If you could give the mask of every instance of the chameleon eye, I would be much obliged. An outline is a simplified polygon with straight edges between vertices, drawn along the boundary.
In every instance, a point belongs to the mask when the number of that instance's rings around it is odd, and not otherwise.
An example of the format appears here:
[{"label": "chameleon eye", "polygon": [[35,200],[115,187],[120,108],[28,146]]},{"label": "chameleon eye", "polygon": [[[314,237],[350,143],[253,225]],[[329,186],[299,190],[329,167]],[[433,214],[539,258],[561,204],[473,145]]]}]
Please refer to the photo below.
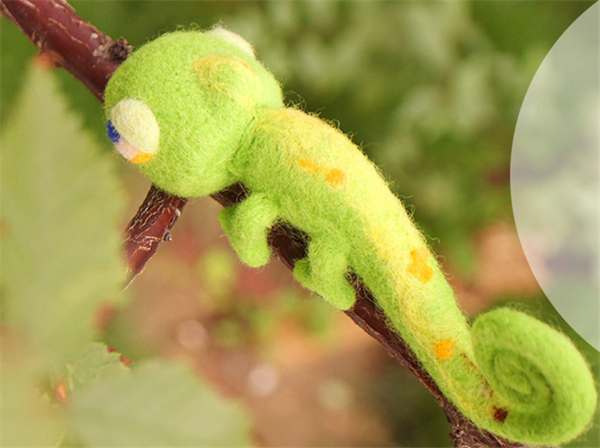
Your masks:
[{"label": "chameleon eye", "polygon": [[130,161],[137,163],[147,162],[159,151],[160,130],[155,116],[149,107],[141,101],[129,98],[119,101],[110,112],[110,118],[107,123],[107,134],[119,152]]},{"label": "chameleon eye", "polygon": [[112,123],[109,119],[106,125],[107,134],[109,138],[113,144],[117,144],[120,140],[121,139],[121,135],[117,132]]}]

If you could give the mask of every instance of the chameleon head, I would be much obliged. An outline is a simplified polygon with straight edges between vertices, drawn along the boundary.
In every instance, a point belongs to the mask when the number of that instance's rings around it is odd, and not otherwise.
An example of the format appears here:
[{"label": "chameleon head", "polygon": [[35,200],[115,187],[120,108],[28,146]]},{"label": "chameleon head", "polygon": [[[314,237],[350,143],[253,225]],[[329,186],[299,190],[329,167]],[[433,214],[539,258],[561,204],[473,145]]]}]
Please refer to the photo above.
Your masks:
[{"label": "chameleon head", "polygon": [[256,60],[251,45],[237,35],[220,27],[204,33],[191,31],[166,34],[135,51],[114,73],[105,90],[106,126],[108,135],[118,152],[141,169],[155,185],[170,193],[184,197],[204,196],[215,193],[237,181],[230,169],[230,161],[242,144],[254,119],[262,109],[283,107],[281,91],[276,79]]}]

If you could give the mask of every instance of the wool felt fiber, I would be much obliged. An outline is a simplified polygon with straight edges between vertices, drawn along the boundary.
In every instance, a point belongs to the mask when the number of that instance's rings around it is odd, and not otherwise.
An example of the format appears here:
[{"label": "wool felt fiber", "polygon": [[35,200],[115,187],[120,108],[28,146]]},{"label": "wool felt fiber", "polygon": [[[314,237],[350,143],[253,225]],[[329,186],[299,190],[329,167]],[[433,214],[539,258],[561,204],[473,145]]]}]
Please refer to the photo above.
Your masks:
[{"label": "wool felt fiber", "polygon": [[159,149],[149,160],[139,163],[140,169],[159,187],[178,196],[207,196],[240,181],[251,191],[246,200],[221,212],[219,221],[243,262],[256,267],[266,264],[271,255],[267,240],[268,230],[276,221],[285,221],[310,235],[307,258],[298,261],[293,273],[300,282],[342,310],[352,308],[356,294],[345,278],[354,271],[372,292],[378,304],[447,397],[478,426],[511,440],[536,445],[560,444],[576,437],[588,427],[596,406],[597,394],[588,364],[566,336],[527,315],[510,309],[494,310],[479,317],[471,328],[457,305],[454,294],[424,239],[377,169],[347,137],[316,117],[283,106],[278,82],[254,58],[251,46],[224,29],[208,32],[178,32],[162,36],[135,51],[114,74],[105,91],[107,117],[128,142],[144,142],[144,124],[131,125],[145,120],[137,112],[121,116],[119,103],[134,100],[144,103],[152,111],[159,129]]}]

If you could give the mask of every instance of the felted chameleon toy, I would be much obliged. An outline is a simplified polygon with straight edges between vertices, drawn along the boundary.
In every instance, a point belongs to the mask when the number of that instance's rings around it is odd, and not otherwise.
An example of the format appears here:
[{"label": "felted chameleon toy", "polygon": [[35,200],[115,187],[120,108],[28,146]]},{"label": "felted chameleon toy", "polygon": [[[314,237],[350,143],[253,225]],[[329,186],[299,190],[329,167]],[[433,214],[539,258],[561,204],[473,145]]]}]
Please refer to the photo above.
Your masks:
[{"label": "felted chameleon toy", "polygon": [[372,293],[380,307],[443,392],[463,414],[480,427],[511,440],[536,445],[561,444],[583,433],[595,412],[597,397],[594,381],[586,361],[566,336],[528,315],[511,309],[499,309],[483,314],[470,326],[456,303],[455,297],[425,240],[374,166],[346,136],[317,118],[284,106],[279,83],[256,59],[251,45],[234,33],[219,27],[207,32],[194,31],[169,33],[139,48],[113,73],[105,92],[108,135],[123,156],[137,165],[158,188],[182,197],[199,197],[214,194],[239,181],[251,192],[244,201],[220,212],[219,221],[242,261],[253,268],[265,265],[272,255],[267,242],[268,230],[278,221],[287,222],[309,235],[308,256],[297,262],[293,274],[299,282],[343,311],[353,307],[356,292],[346,279],[348,271],[359,276]]}]

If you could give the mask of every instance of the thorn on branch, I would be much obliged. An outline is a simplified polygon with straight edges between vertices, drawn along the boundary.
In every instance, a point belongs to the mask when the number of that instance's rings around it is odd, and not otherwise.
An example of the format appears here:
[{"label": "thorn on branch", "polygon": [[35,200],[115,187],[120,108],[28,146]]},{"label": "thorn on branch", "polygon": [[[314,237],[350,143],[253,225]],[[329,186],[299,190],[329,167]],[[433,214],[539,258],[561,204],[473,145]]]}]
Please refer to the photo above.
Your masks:
[{"label": "thorn on branch", "polygon": [[180,215],[181,211],[187,202],[186,199],[170,195],[152,186],[144,201],[126,229],[125,252],[132,275],[130,281],[144,270],[146,264],[157,250],[160,243],[171,238],[170,230]]}]

